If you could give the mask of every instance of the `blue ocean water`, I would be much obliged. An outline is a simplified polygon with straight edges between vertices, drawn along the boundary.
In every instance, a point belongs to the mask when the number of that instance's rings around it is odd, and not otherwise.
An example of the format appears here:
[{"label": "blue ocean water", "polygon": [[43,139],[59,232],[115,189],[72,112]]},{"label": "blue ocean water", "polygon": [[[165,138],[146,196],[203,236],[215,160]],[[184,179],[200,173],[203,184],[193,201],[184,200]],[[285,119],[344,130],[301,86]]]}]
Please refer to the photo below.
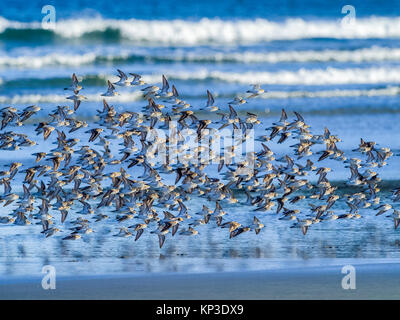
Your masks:
[{"label": "blue ocean water", "polygon": [[[380,146],[392,148],[396,156],[380,174],[384,180],[398,180],[400,142],[398,125],[400,117],[400,1],[352,1],[356,16],[354,23],[347,24],[342,19],[347,15],[341,11],[348,1],[203,1],[199,2],[183,1],[51,1],[57,13],[55,30],[43,29],[41,21],[44,16],[41,12],[44,1],[1,1],[0,34],[0,108],[11,105],[21,108],[35,104],[43,108],[37,117],[44,116],[57,105],[70,105],[63,88],[68,85],[74,71],[85,86],[81,93],[89,98],[79,108],[79,114],[90,122],[99,107],[108,79],[116,80],[116,69],[142,74],[146,82],[160,84],[162,73],[178,88],[180,95],[196,109],[205,104],[207,88],[212,91],[219,106],[225,105],[236,95],[245,93],[251,84],[260,84],[268,92],[239,110],[259,112],[263,125],[267,126],[278,118],[281,109],[300,111],[315,133],[322,133],[325,126],[343,139],[339,147],[349,155],[362,138],[377,141]],[[146,233],[138,244],[109,236],[120,225],[116,222],[98,226],[96,235],[84,239],[83,243],[65,243],[58,237],[53,237],[44,242],[39,227],[0,226],[0,273],[22,273],[27,270],[39,270],[42,263],[58,263],[65,273],[90,271],[96,265],[98,272],[149,271],[171,270],[171,265],[180,270],[224,270],[253,268],[251,259],[263,259],[257,267],[265,267],[275,259],[341,258],[399,258],[398,231],[393,230],[392,221],[383,217],[379,222],[371,215],[364,220],[317,226],[305,237],[300,233],[289,232],[287,224],[281,224],[270,215],[265,231],[259,237],[254,234],[227,242],[226,235],[210,230],[202,231],[199,239],[186,239],[179,242],[167,241],[161,256],[156,240]],[[140,110],[145,102],[137,90],[128,88],[112,100],[121,110]],[[19,152],[0,152],[0,163],[22,158],[28,163],[29,153],[50,149],[50,142]],[[245,215],[251,208],[232,205],[228,208],[231,215],[246,223]],[[337,166],[329,179],[346,180],[349,171]],[[285,146],[274,146],[277,154],[285,154]],[[29,134],[34,130],[28,126],[21,129]],[[186,259],[176,259],[181,253]],[[239,262],[230,258],[245,258]]]},{"label": "blue ocean water", "polygon": [[[276,116],[282,107],[312,115],[318,125],[318,114],[335,117],[332,125],[340,127],[342,134],[359,139],[362,135],[340,125],[350,115],[358,117],[370,116],[379,117],[381,122],[399,112],[400,52],[400,1],[352,1],[355,17],[354,24],[341,20],[349,13],[342,8],[349,3],[342,1],[203,1],[120,1],[113,3],[106,1],[52,1],[56,15],[55,29],[44,29],[41,23],[43,2],[29,1],[3,1],[0,22],[0,106],[15,105],[22,106],[40,104],[43,116],[56,104],[65,103],[65,93],[62,89],[68,82],[73,71],[84,83],[84,94],[89,98],[81,112],[89,117],[94,115],[108,79],[116,79],[116,69],[142,74],[145,82],[160,83],[162,73],[179,89],[179,93],[195,108],[204,104],[207,89],[211,90],[221,105],[249,89],[249,84],[260,83],[268,92],[246,106],[247,110],[263,112],[265,117]],[[123,95],[113,99],[123,108],[139,109],[142,102],[137,90],[125,90]],[[388,128],[383,135],[380,127],[375,133],[365,126],[366,132],[376,135],[397,148],[397,140]],[[359,126],[369,122],[359,120]]]},{"label": "blue ocean water", "polygon": [[28,2],[21,0],[2,0],[2,16],[8,19],[20,21],[41,21],[39,14],[43,6],[49,4],[59,8],[58,16],[63,19],[100,15],[106,18],[121,19],[128,19],[133,18],[150,20],[159,19],[197,19],[202,17],[231,19],[236,18],[264,18],[281,20],[287,17],[318,18],[337,18],[341,11],[342,7],[349,4],[357,8],[357,15],[365,17],[373,15],[380,16],[395,16],[400,8],[400,1],[392,0],[387,1],[365,0],[339,1],[297,0],[232,0],[214,1],[210,0],[198,1],[186,1],[182,0],[160,1],[155,0],[141,1],[135,0],[131,1],[123,0],[114,3],[106,0],[90,1],[92,0],[70,1],[54,0],[48,3],[41,1],[32,1]]},{"label": "blue ocean water", "polygon": [[[222,103],[239,93],[246,91],[249,84],[260,83],[270,92],[249,107],[260,110],[268,109],[273,113],[283,106],[312,113],[316,110],[329,110],[335,114],[354,109],[356,113],[377,110],[384,112],[397,112],[398,84],[400,80],[400,20],[398,16],[400,1],[352,1],[356,19],[352,25],[341,21],[348,14],[342,12],[345,1],[204,1],[200,2],[172,1],[120,1],[114,4],[107,1],[68,1],[52,1],[56,14],[55,29],[47,30],[41,26],[43,2],[34,2],[17,1],[3,1],[0,22],[0,105],[40,103],[45,109],[55,103],[61,103],[65,98],[61,90],[74,71],[83,80],[89,100],[86,109],[89,116],[95,108],[95,96],[102,91],[108,78],[115,78],[115,68],[142,74],[146,81],[159,83],[163,73],[180,88],[180,93],[195,106],[204,100],[206,90],[211,88]],[[122,99],[121,103],[137,103],[137,96],[130,92],[131,96]]]}]

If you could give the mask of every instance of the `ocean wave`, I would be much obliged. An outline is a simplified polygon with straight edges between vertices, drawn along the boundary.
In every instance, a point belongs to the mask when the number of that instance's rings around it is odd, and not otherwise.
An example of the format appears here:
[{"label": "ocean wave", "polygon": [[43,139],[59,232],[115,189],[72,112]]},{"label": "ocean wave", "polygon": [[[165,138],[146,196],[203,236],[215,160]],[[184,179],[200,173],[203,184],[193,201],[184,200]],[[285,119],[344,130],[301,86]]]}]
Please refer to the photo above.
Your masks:
[{"label": "ocean wave", "polygon": [[[248,85],[252,84],[273,85],[300,85],[309,86],[332,85],[367,84],[395,84],[400,83],[400,67],[381,67],[359,68],[336,68],[328,67],[324,68],[307,69],[303,68],[293,71],[286,70],[274,71],[250,71],[236,72],[214,71],[204,68],[196,68],[191,71],[166,72],[165,76],[171,81],[201,82],[212,81],[217,81],[229,83],[235,83]],[[70,79],[69,76],[60,78],[29,78],[1,79],[0,83],[3,88],[10,88],[25,87],[28,82],[30,88],[53,87],[61,87],[69,83]],[[82,75],[77,72],[78,78],[82,81],[85,87],[95,86],[106,86],[107,80],[114,82],[119,78],[115,75],[102,74],[94,75]],[[162,74],[142,74],[143,80],[147,83],[160,83]]]},{"label": "ocean wave", "polygon": [[261,52],[248,51],[240,52],[217,52],[211,53],[207,52],[203,53],[181,52],[183,51],[162,54],[156,53],[152,50],[145,53],[139,53],[132,51],[126,51],[122,54],[90,52],[78,54],[53,53],[33,56],[29,55],[14,56],[6,55],[0,56],[0,67],[39,68],[47,66],[78,66],[96,63],[113,62],[124,63],[145,61],[148,62],[169,63],[176,62],[197,62],[202,63],[213,62],[262,63],[303,62],[353,62],[357,63],[366,62],[393,61],[400,61],[400,48],[371,47],[354,50],[315,50],[293,51]]},{"label": "ocean wave", "polygon": [[[400,95],[400,87],[387,87],[385,88],[361,89],[340,89],[328,90],[306,91],[302,90],[286,91],[270,91],[258,97],[262,99],[277,99],[300,98],[323,98],[346,97],[356,97],[365,96],[369,97],[378,96],[393,96]],[[66,102],[66,95],[54,94],[26,94],[22,95],[11,95],[13,96],[0,95],[0,104],[12,104],[10,105],[23,104],[56,103]],[[124,103],[129,102],[144,100],[143,95],[141,91],[134,91],[132,92],[124,92],[117,96],[108,99],[113,102],[120,102]],[[82,92],[89,102],[98,102],[104,99],[100,94],[85,94]],[[199,99],[205,99],[205,95],[182,94],[182,98],[190,100]],[[215,93],[215,98],[222,99],[232,99],[235,95],[235,93],[225,93],[221,94]]]},{"label": "ocean wave", "polygon": [[[283,70],[274,72],[270,71],[261,71],[235,72],[213,71],[201,68],[189,72],[165,73],[169,80],[192,81],[204,81],[215,80],[229,83],[275,85],[335,85],[358,84],[400,83],[400,67],[382,67],[360,68],[335,68],[329,67],[325,68],[307,69],[303,68],[293,71]],[[162,75],[143,75],[144,79],[149,82],[159,82]]]},{"label": "ocean wave", "polygon": [[134,55],[126,59],[136,59],[160,62],[225,62],[264,63],[301,62],[354,62],[358,63],[363,62],[396,61],[400,61],[400,48],[387,48],[374,46],[370,48],[365,48],[353,50],[311,50],[289,51],[263,52],[246,51],[242,52],[219,52],[202,54],[188,53],[181,53],[166,55]]},{"label": "ocean wave", "polygon": [[281,22],[277,22],[264,19],[242,19],[228,20],[204,18],[196,21],[188,20],[140,20],[136,19],[119,20],[96,18],[57,20],[55,30],[47,30],[43,29],[40,22],[25,22],[11,21],[0,17],[0,38],[30,39],[51,37],[55,35],[65,38],[78,38],[86,36],[110,40],[127,39],[137,42],[165,44],[191,45],[205,43],[224,43],[259,42],[275,40],[292,40],[310,38],[356,39],[381,38],[400,38],[400,17],[380,17],[358,18],[354,24],[344,24],[337,20],[306,20],[299,18],[292,18]]},{"label": "ocean wave", "polygon": [[400,95],[400,87],[389,87],[385,88],[363,89],[353,89],[355,90],[347,89],[324,90],[312,91],[270,91],[264,94],[261,98],[268,99],[276,99],[299,98],[322,98],[345,97],[356,97],[365,96],[369,97],[378,96],[395,96]]},{"label": "ocean wave", "polygon": [[308,69],[302,68],[296,71],[285,71],[270,72],[266,71],[255,72],[251,71],[247,72],[228,72],[218,71],[200,70],[193,72],[184,72],[171,75],[170,78],[181,80],[192,80],[196,81],[215,80],[233,83],[252,84],[265,84],[288,85],[322,85],[355,84],[397,83],[400,82],[400,68],[398,67],[345,68],[344,69],[328,67],[323,69]]},{"label": "ocean wave", "polygon": [[[51,103],[59,103],[63,102],[72,101],[66,99],[67,95],[53,94],[24,94],[20,95],[15,95],[11,96],[1,95],[0,98],[0,104],[28,104]],[[135,92],[124,93],[118,96],[112,98],[110,101],[117,102],[130,102],[142,100],[143,96],[142,92],[138,91],[133,91]],[[87,99],[84,101],[99,102],[105,98],[99,94],[83,94]]]},{"label": "ocean wave", "polygon": [[45,55],[37,56],[31,56],[27,55],[21,56],[0,56],[0,66],[5,67],[12,67],[35,68],[40,68],[46,66],[58,65],[71,66],[78,66],[87,64],[92,63],[99,58],[95,53],[88,53],[76,55],[72,54],[65,54],[54,53]]}]

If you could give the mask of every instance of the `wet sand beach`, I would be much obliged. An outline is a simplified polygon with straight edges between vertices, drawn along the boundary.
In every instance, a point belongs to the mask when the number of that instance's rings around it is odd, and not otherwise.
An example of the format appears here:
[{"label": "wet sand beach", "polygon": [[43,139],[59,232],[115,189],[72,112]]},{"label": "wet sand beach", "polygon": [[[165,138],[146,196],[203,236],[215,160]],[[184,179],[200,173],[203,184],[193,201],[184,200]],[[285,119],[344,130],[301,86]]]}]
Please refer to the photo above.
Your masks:
[{"label": "wet sand beach", "polygon": [[41,278],[28,278],[16,277],[1,281],[0,288],[0,299],[7,299],[213,299],[351,299],[400,299],[400,268],[398,263],[354,264],[356,272],[356,289],[344,290],[341,285],[343,277],[342,266],[292,268],[258,271],[233,272],[191,273],[167,273],[113,276],[67,277],[60,277],[56,283],[56,290],[44,290],[41,286]]}]

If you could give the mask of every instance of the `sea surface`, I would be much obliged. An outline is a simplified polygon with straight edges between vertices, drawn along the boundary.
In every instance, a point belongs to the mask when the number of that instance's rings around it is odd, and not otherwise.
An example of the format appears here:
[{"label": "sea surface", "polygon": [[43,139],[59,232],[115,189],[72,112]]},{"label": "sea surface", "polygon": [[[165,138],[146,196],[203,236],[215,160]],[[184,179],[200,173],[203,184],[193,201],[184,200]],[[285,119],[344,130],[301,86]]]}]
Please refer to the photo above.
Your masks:
[{"label": "sea surface", "polygon": [[[244,95],[252,84],[259,84],[268,92],[236,109],[259,114],[262,124],[256,133],[265,134],[264,129],[279,119],[281,109],[301,112],[314,134],[322,134],[325,127],[342,139],[338,146],[348,157],[357,156],[353,151],[361,139],[376,141],[380,147],[390,147],[394,153],[387,166],[378,170],[383,182],[381,199],[391,204],[390,190],[399,185],[400,159],[400,1],[351,0],[356,20],[343,20],[348,13],[341,13],[347,1],[282,0],[260,1],[223,0],[194,2],[181,0],[161,1],[52,1],[56,14],[55,29],[43,29],[43,1],[3,1],[0,22],[0,107],[14,106],[20,108],[36,104],[43,108],[29,124],[16,130],[33,135],[34,123],[42,119],[58,105],[71,105],[63,88],[69,85],[72,73],[76,73],[85,88],[80,92],[89,99],[80,106],[79,115],[90,123],[102,105],[100,94],[106,91],[107,80],[117,81],[116,69],[141,74],[146,82],[160,85],[162,73],[177,87],[181,97],[192,105],[195,110],[205,105],[207,88],[213,93],[217,104],[223,108],[238,94]],[[61,241],[68,232],[44,239],[40,225],[26,226],[0,225],[0,275],[23,275],[40,274],[43,265],[52,264],[64,275],[177,271],[186,272],[263,269],[314,262],[324,264],[337,259],[367,259],[393,261],[400,259],[400,230],[394,230],[392,220],[384,215],[376,217],[374,210],[363,210],[363,219],[322,223],[311,227],[305,237],[299,229],[290,229],[290,222],[279,221],[273,212],[256,214],[266,226],[259,235],[250,232],[229,240],[229,233],[217,228],[214,224],[200,227],[197,237],[169,236],[163,248],[159,249],[157,236],[146,231],[138,242],[111,236],[121,227],[131,225],[110,220],[93,225],[95,232],[79,241]],[[54,145],[35,136],[38,146],[17,151],[0,151],[0,166],[16,160],[33,166],[32,152],[48,151]],[[119,96],[110,100],[119,110],[139,111],[146,104],[137,88],[122,88]],[[247,224],[254,216],[253,208],[242,204],[247,198],[238,191],[239,204],[224,204],[229,218]],[[326,161],[334,169],[327,177],[342,186],[349,177],[349,170],[340,163]],[[288,153],[290,142],[282,145],[271,144],[271,148],[279,155]],[[187,204],[191,211],[199,210],[204,200],[193,199]],[[12,190],[20,190],[23,177],[17,176]],[[308,202],[297,206],[305,216],[309,213]],[[337,213],[347,212],[346,204],[337,204]],[[12,205],[1,210],[1,216],[10,212]]]}]

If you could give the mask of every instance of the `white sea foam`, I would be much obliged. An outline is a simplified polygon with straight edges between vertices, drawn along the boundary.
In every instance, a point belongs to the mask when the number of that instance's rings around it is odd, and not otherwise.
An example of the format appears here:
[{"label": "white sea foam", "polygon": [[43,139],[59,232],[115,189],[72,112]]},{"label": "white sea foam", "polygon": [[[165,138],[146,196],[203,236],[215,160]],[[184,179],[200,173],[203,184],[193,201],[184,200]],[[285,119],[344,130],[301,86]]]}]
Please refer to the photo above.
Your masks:
[{"label": "white sea foam", "polygon": [[37,56],[28,56],[28,55],[13,57],[15,56],[0,56],[0,66],[18,67],[27,68],[40,68],[44,66],[55,65],[60,65],[77,66],[86,64],[91,63],[95,61],[97,57],[95,53],[89,53],[77,55],[71,54],[63,54],[53,53],[45,55]]},{"label": "white sea foam", "polygon": [[0,67],[39,68],[46,66],[62,65],[69,66],[79,66],[93,63],[97,60],[109,61],[126,59],[138,57],[142,57],[148,60],[157,59],[168,61],[208,62],[209,61],[221,62],[225,61],[232,62],[257,63],[306,62],[328,62],[332,61],[341,62],[357,62],[400,61],[400,48],[371,47],[354,50],[315,50],[293,51],[261,52],[248,51],[240,52],[218,52],[212,53],[206,52],[201,54],[189,52],[185,52],[161,54],[154,54],[154,50],[140,53],[134,50],[130,51],[126,50],[120,54],[104,52],[88,52],[81,54],[76,54],[54,53],[38,55],[22,55],[18,56],[6,55],[0,55]]},{"label": "white sea foam", "polygon": [[[273,85],[302,85],[306,86],[311,85],[328,85],[371,84],[395,84],[400,83],[400,67],[381,67],[359,68],[336,68],[329,67],[325,68],[303,68],[293,71],[286,70],[272,71],[224,72],[226,71],[215,71],[205,68],[196,68],[190,71],[166,72],[165,75],[170,81],[187,81],[202,82],[210,80],[214,80],[229,83],[235,83],[248,85],[252,84]],[[89,74],[85,75],[78,72],[78,78],[85,84],[85,78],[96,78],[104,80],[104,88],[108,79],[113,83],[119,79],[117,76],[108,74],[99,74],[95,76]],[[160,83],[162,74],[142,74],[143,80],[147,83]],[[18,77],[16,78],[0,79],[0,84],[7,88],[7,83],[23,79]]]},{"label": "white sea foam", "polygon": [[[96,18],[58,20],[54,32],[62,37],[71,38],[81,37],[82,35],[94,32],[103,32],[109,29],[118,30],[123,37],[134,41],[164,44],[177,44],[220,43],[253,42],[258,42],[274,40],[289,40],[309,38],[363,39],[372,38],[400,38],[400,17],[370,17],[368,18],[358,18],[354,24],[343,24],[339,20],[306,20],[299,18],[293,18],[280,22],[271,21],[264,19],[243,20],[239,19],[232,20],[210,19],[204,18],[196,21],[186,20],[139,20],[135,19],[125,20],[119,20]],[[37,22],[18,22],[0,18],[0,33],[7,29],[41,29],[41,24]]]},{"label": "white sea foam", "polygon": [[[393,66],[393,67],[388,66],[386,67],[352,68],[335,68],[331,67],[323,68],[301,68],[297,70],[261,71],[228,72],[199,67],[189,71],[166,72],[165,75],[170,81],[188,81],[201,82],[210,80],[214,80],[228,83],[273,85],[336,85],[359,84],[393,84],[400,83],[400,67]],[[117,76],[103,73],[96,75],[86,74],[81,74],[77,71],[79,80],[85,82],[85,78],[96,78],[104,80],[104,87],[108,79],[113,83],[119,79]],[[146,83],[160,83],[162,74],[141,74]],[[24,79],[19,77],[15,77],[0,80],[0,84],[6,87],[9,81],[14,81]]]},{"label": "white sea foam", "polygon": [[400,82],[400,68],[398,67],[345,68],[344,69],[328,67],[319,69],[308,69],[302,68],[296,71],[286,71],[286,70],[274,72],[264,71],[256,72],[252,71],[246,72],[233,72],[211,71],[205,69],[201,69],[193,72],[184,72],[175,74],[171,74],[171,77],[181,80],[201,80],[212,79],[229,82],[233,82],[245,84],[252,84],[256,83],[261,84],[296,85],[323,85],[346,84],[364,84],[387,83],[395,83]]},{"label": "white sea foam", "polygon": [[[203,68],[188,72],[181,72],[166,74],[171,79],[181,80],[202,81],[210,79],[231,83],[252,84],[256,84],[297,85],[327,85],[360,84],[400,83],[400,67],[382,67],[360,68],[335,68],[329,67],[325,68],[308,69],[302,68],[298,70],[294,71],[283,70],[274,72],[270,71],[263,71],[233,72],[213,71]],[[150,82],[159,82],[162,75],[148,75],[143,77]]]},{"label": "white sea foam", "polygon": [[[331,61],[342,62],[364,62],[387,61],[396,61],[400,60],[400,48],[393,48],[374,47],[355,50],[322,50],[318,51],[314,50],[294,51],[283,51],[264,53],[253,52],[233,53],[218,53],[214,56],[205,57],[188,55],[185,59],[199,61],[207,59],[214,59],[217,61],[230,60],[240,62],[266,62],[270,63],[291,62],[327,62]],[[179,56],[174,59],[180,59]]]},{"label": "white sea foam", "polygon": [[[299,98],[321,98],[344,97],[354,97],[365,96],[369,97],[378,96],[393,96],[400,95],[400,87],[394,87],[390,87],[375,89],[338,89],[328,90],[306,91],[299,90],[291,91],[269,91],[259,97],[263,99],[276,99]],[[52,103],[67,103],[66,96],[64,95],[50,94],[27,94],[23,95],[18,95],[8,96],[4,95],[0,96],[0,104],[29,104]],[[141,91],[134,91],[132,92],[125,92],[118,96],[107,98],[110,102],[128,102],[139,101],[143,99]],[[93,94],[85,95],[88,99],[84,101],[97,102],[103,101],[103,98],[100,94]],[[217,99],[219,94],[214,94]],[[190,99],[196,98],[191,95]],[[205,99],[203,96],[197,98]],[[181,98],[185,98],[184,93]],[[230,95],[233,97],[234,93]]]},{"label": "white sea foam", "polygon": [[[59,103],[63,102],[66,103],[69,101],[71,104],[71,100],[67,100],[66,99],[67,95],[51,94],[24,94],[20,95],[14,95],[10,96],[2,95],[0,97],[0,104],[28,104],[51,103]],[[115,102],[126,102],[137,101],[142,99],[142,93],[139,91],[135,91],[133,92],[125,92],[121,95],[110,98],[110,101]],[[88,99],[84,101],[101,102],[104,98],[99,91],[99,94],[86,94],[81,93]]]},{"label": "white sea foam", "polygon": [[262,98],[267,99],[275,99],[298,98],[322,98],[345,97],[356,97],[365,96],[369,97],[378,96],[395,96],[400,94],[400,87],[386,87],[388,88],[372,89],[341,89],[329,90],[307,91],[271,91],[266,93],[262,95]]}]

